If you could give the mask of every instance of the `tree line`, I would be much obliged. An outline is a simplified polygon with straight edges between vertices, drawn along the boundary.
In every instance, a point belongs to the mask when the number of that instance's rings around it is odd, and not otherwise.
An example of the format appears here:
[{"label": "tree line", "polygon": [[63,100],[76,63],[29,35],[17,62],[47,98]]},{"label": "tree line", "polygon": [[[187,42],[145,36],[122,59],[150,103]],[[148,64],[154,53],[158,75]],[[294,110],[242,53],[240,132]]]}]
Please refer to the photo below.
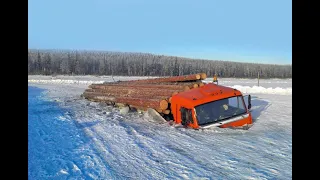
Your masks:
[{"label": "tree line", "polygon": [[221,77],[253,78],[257,78],[258,72],[261,78],[292,78],[292,65],[259,64],[257,63],[247,63],[213,60],[194,59],[181,57],[158,55],[147,53],[112,52],[106,51],[88,51],[66,50],[50,50],[28,49],[28,75],[55,75],[59,74],[68,75],[110,75],[133,76],[171,76],[193,74],[201,72],[205,72],[209,77],[214,75],[216,73]]}]

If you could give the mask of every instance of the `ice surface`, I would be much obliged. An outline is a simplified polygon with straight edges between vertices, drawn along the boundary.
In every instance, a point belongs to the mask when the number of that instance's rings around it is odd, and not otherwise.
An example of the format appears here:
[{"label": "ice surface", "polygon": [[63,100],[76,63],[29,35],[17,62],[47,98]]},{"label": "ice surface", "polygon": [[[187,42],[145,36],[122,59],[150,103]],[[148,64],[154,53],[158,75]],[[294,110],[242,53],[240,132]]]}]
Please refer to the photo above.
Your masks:
[{"label": "ice surface", "polygon": [[[252,113],[254,120],[254,125],[248,130],[238,130],[215,128],[204,130],[196,130],[181,128],[174,128],[166,124],[157,124],[142,114],[130,112],[126,114],[121,114],[119,109],[107,106],[100,103],[92,103],[79,97],[92,81],[110,81],[110,77],[59,77],[60,79],[81,81],[90,83],[56,83],[60,82],[72,82],[70,81],[51,81],[50,77],[40,76],[28,76],[29,85],[47,89],[46,96],[47,100],[58,102],[61,107],[72,109],[72,113],[65,115],[67,119],[72,119],[90,140],[93,145],[98,158],[107,166],[98,166],[97,171],[110,173],[100,173],[99,178],[108,178],[111,174],[114,178],[125,179],[249,179],[292,179],[292,80],[280,80],[280,79],[260,81],[260,88],[255,84],[254,80],[236,79],[228,79],[224,84],[223,79],[219,79],[219,84],[223,84],[252,94]],[[112,77],[118,80],[137,79],[145,77]],[[85,157],[91,153],[78,151],[81,156]],[[78,167],[79,172],[86,168]],[[88,165],[92,162],[87,157]],[[270,86],[261,86],[268,83]],[[46,83],[39,80],[47,80]],[[94,180],[99,177],[93,176]]]}]

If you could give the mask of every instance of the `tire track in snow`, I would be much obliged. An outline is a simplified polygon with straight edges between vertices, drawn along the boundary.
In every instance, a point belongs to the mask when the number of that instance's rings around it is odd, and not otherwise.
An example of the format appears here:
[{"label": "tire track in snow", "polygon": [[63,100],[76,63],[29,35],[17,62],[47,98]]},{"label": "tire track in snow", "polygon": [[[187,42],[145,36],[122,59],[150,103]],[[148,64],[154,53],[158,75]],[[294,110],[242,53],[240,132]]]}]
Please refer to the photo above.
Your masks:
[{"label": "tire track in snow", "polygon": [[[206,172],[210,178],[209,172],[212,172],[213,168],[208,168],[208,164],[205,163],[200,160],[197,160],[194,156],[192,151],[189,153],[179,147],[186,147],[186,144],[181,142],[185,142],[192,146],[191,144],[197,144],[197,142],[187,134],[185,134],[177,130],[176,133],[178,133],[173,135],[177,137],[171,136],[167,138],[158,138],[161,137],[166,137],[166,135],[162,134],[161,131],[154,131],[155,135],[153,137],[143,136],[144,132],[143,133],[144,129],[140,128],[136,128],[138,125],[134,123],[130,124],[125,124],[128,129],[134,128],[135,133],[129,133],[133,135],[136,134],[135,139],[142,139],[138,137],[142,135],[145,142],[141,148],[143,149],[147,148],[152,153],[157,152],[158,154],[162,152],[162,158],[169,157],[167,163],[175,164],[179,164],[179,168],[183,168],[190,173],[194,173],[197,177],[203,177]],[[159,145],[165,147],[163,148],[152,146],[154,147],[148,145],[156,143],[162,143]],[[189,168],[186,166],[184,164],[188,164],[193,168]],[[182,139],[182,141],[175,141],[178,139]],[[146,138],[150,139],[147,143]],[[170,153],[163,153],[163,149],[166,152]],[[204,140],[202,138],[200,142]],[[196,165],[193,167],[191,166]],[[179,174],[176,175],[179,176]],[[225,175],[227,174],[222,174]]]},{"label": "tire track in snow", "polygon": [[[119,134],[124,134],[120,132],[112,132],[111,128],[107,128],[110,122],[112,121],[115,122],[119,122],[117,123],[124,121],[119,119],[120,116],[116,114],[113,114],[114,117],[111,119],[110,117],[107,121],[109,123],[102,123],[104,121],[100,121],[101,123],[92,126],[87,129],[87,134],[92,137],[95,142],[99,147],[99,151],[102,152],[103,157],[104,156],[108,156],[105,159],[106,163],[111,162],[109,161],[115,162],[120,157],[119,152],[121,152],[121,150],[117,149],[113,149],[116,148],[111,145],[113,144],[117,144],[117,143],[112,137],[108,139],[109,135],[104,132]],[[131,170],[129,169],[125,175],[123,172],[117,172],[120,176],[124,177],[131,178],[140,177],[138,176],[140,175],[135,173],[140,173],[146,171],[142,168],[140,171],[136,172],[135,168],[131,168]],[[122,169],[121,168],[119,164],[113,164],[115,163],[108,165],[111,166],[115,166],[117,167],[113,168],[114,170],[118,169]],[[110,155],[106,155],[105,151],[111,152],[110,154],[113,152],[118,152],[117,155],[110,156]],[[131,139],[135,140],[135,138],[132,133],[127,133],[126,135]],[[101,117],[97,115],[93,115],[95,116],[90,118],[101,118]],[[94,109],[89,108],[89,111],[94,111]],[[133,177],[132,174],[136,174],[137,175]],[[102,145],[106,147],[106,149],[102,147]],[[89,129],[90,131],[89,133],[88,131]]]},{"label": "tire track in snow", "polygon": [[[85,134],[92,140],[94,144],[92,147],[96,150],[96,154],[99,158],[103,160],[103,163],[106,169],[106,172],[110,173],[110,177],[108,177],[108,179],[111,178],[111,179],[115,178],[118,179],[121,177],[116,171],[113,166],[109,163],[110,159],[109,160],[110,156],[108,156],[108,153],[113,154],[108,151],[108,145],[105,149],[106,144],[104,144],[98,134],[93,130],[92,131],[92,127],[83,127],[82,129]],[[114,159],[113,156],[111,156],[111,159]]]},{"label": "tire track in snow", "polygon": [[[95,134],[91,136],[97,137],[104,146],[109,146],[109,144],[117,143],[113,139],[105,138],[109,136],[105,132],[111,133],[122,134],[118,132],[110,132],[110,129],[104,127],[111,122],[115,123],[119,126],[124,128],[129,139],[135,143],[142,152],[142,157],[147,157],[143,159],[142,163],[147,164],[145,167],[154,167],[154,164],[150,163],[149,161],[157,162],[158,161],[155,157],[151,156],[153,152],[157,152],[160,158],[164,159],[168,158],[170,160],[164,161],[163,159],[165,165],[171,164],[171,165],[175,164],[179,166],[177,170],[183,168],[190,176],[203,177],[210,177],[214,171],[216,175],[227,177],[227,173],[220,172],[213,168],[209,168],[213,165],[206,163],[205,159],[199,160],[193,157],[193,154],[185,152],[179,147],[186,147],[186,143],[179,143],[180,141],[177,139],[184,139],[181,142],[189,142],[189,144],[197,144],[196,141],[202,142],[205,138],[195,136],[192,138],[188,130],[184,131],[177,129],[173,130],[177,133],[170,134],[171,136],[166,139],[158,137],[165,136],[162,131],[154,131],[150,137],[150,133],[146,132],[143,126],[137,125],[137,118],[134,123],[128,119],[122,120],[125,119],[121,115],[114,113],[112,118],[105,120],[106,124],[98,126],[96,126],[100,128],[91,129]],[[181,178],[182,174],[178,174],[172,171],[167,170],[163,172],[173,178]],[[160,146],[165,146],[162,148],[158,148],[159,146],[148,146],[148,144],[152,144],[161,142]],[[120,152],[122,150],[115,149],[108,147],[109,151]],[[138,172],[142,173],[147,172],[141,167]],[[166,169],[166,166],[160,165],[158,169]],[[100,116],[95,115],[91,117],[96,119]],[[203,149],[206,145],[204,144],[199,144]],[[150,169],[150,173],[151,172],[155,173],[154,169]],[[128,175],[121,175],[128,178]],[[183,164],[188,164],[188,168]],[[91,111],[95,111],[92,107]],[[215,167],[219,165],[216,163]],[[166,129],[169,127],[163,127]],[[209,149],[209,144],[207,148]],[[163,148],[165,151],[163,153]],[[111,158],[106,158],[109,160]],[[158,179],[163,179],[159,177]],[[173,143],[170,142],[173,140]],[[107,144],[103,143],[106,142]]]},{"label": "tire track in snow", "polygon": [[[157,158],[154,154],[158,154],[158,157],[165,158],[163,157],[168,157],[168,154],[173,152],[170,152],[170,149],[166,148],[166,150],[167,154],[159,154],[162,153],[158,151],[162,148],[152,147],[147,144],[152,144],[156,143],[154,138],[153,140],[153,138],[149,136],[144,136],[149,133],[142,132],[142,128],[138,128],[140,127],[134,123],[133,123],[129,121],[117,119],[118,123],[119,126],[124,128],[126,132],[127,138],[131,139],[139,149],[141,152],[139,155],[142,157],[147,157],[141,162],[147,165],[141,168],[140,169],[139,173],[144,174],[147,170],[143,168],[149,167],[153,167],[153,169],[150,169],[150,173],[154,174],[158,174],[155,177],[159,176],[159,173],[163,175],[157,179],[162,179],[164,175],[169,173],[167,172],[162,172],[161,169],[165,169],[166,168],[159,164],[159,160]],[[109,139],[105,139],[109,136],[106,133],[106,132],[110,133],[110,129],[105,129],[105,126],[95,126],[95,132],[99,133],[100,135],[95,134],[97,135],[94,136],[99,136],[104,138],[103,142],[109,142],[109,144],[114,144],[113,139],[107,138]],[[182,156],[184,158],[180,158],[181,162],[176,162],[178,163],[182,165],[186,158]],[[122,151],[120,150],[111,148],[111,151],[120,152]],[[180,177],[179,174],[174,174],[176,175],[172,177]],[[173,158],[177,158],[177,153],[176,155],[175,154]],[[144,177],[148,177],[146,173]],[[121,117],[119,116],[115,114],[116,117]],[[155,169],[159,169],[156,171],[155,173]],[[138,158],[140,157],[135,157]]]},{"label": "tire track in snow", "polygon": [[[125,133],[124,136],[127,143],[133,143],[131,144],[135,146],[130,148],[134,149],[135,149],[135,151],[125,152],[121,151],[123,156],[126,157],[133,159],[139,162],[131,169],[134,169],[136,175],[135,178],[139,177],[140,178],[147,178],[149,173],[150,174],[154,174],[157,178],[161,179],[166,175],[156,167],[159,162],[154,155],[154,152],[146,145],[145,140],[134,128],[126,124],[125,120],[119,120],[119,126],[122,127]],[[116,149],[115,149],[118,153],[120,151]],[[135,165],[129,164],[129,166],[133,166]],[[104,132],[99,131],[103,134],[106,132]],[[151,167],[155,167],[152,170]],[[138,166],[136,165],[139,164]]]}]

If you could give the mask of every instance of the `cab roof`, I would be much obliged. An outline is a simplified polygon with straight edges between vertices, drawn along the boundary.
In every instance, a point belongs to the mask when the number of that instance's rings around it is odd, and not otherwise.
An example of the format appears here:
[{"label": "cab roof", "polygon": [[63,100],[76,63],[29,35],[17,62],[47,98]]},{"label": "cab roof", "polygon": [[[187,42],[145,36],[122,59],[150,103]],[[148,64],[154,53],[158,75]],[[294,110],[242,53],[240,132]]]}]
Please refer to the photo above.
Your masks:
[{"label": "cab roof", "polygon": [[196,104],[198,103],[202,103],[205,101],[211,101],[215,100],[222,99],[234,96],[242,95],[242,93],[238,90],[231,88],[219,85],[214,84],[212,83],[208,83],[201,87],[192,89],[184,92],[182,92],[176,95],[175,96],[179,97]]}]

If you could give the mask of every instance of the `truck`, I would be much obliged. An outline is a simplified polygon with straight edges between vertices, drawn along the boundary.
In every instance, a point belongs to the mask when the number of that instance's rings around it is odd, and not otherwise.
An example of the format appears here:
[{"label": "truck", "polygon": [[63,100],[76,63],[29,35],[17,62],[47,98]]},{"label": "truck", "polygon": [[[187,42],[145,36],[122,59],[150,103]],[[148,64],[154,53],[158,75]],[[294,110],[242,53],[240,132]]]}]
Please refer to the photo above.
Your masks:
[{"label": "truck", "polygon": [[208,77],[203,73],[200,73],[191,75],[141,80],[115,82],[100,84],[92,84],[82,95],[87,99],[93,101],[105,102],[115,106],[120,104],[123,106],[127,106],[131,109],[138,109],[149,112],[151,117],[165,121],[169,121],[187,128],[200,129],[204,129],[212,127],[249,129],[253,123],[252,116],[250,111],[251,107],[251,95],[244,96],[239,90],[232,88],[212,83],[214,82],[205,83],[201,82]]},{"label": "truck", "polygon": [[171,106],[171,110],[175,123],[192,128],[196,129],[200,129],[212,127],[231,128],[242,128],[247,129],[253,125],[252,116],[250,111],[251,107],[251,96],[248,94],[246,99],[239,90],[219,85],[213,83],[209,83],[199,88],[192,89],[188,91],[177,94],[172,97]]}]

